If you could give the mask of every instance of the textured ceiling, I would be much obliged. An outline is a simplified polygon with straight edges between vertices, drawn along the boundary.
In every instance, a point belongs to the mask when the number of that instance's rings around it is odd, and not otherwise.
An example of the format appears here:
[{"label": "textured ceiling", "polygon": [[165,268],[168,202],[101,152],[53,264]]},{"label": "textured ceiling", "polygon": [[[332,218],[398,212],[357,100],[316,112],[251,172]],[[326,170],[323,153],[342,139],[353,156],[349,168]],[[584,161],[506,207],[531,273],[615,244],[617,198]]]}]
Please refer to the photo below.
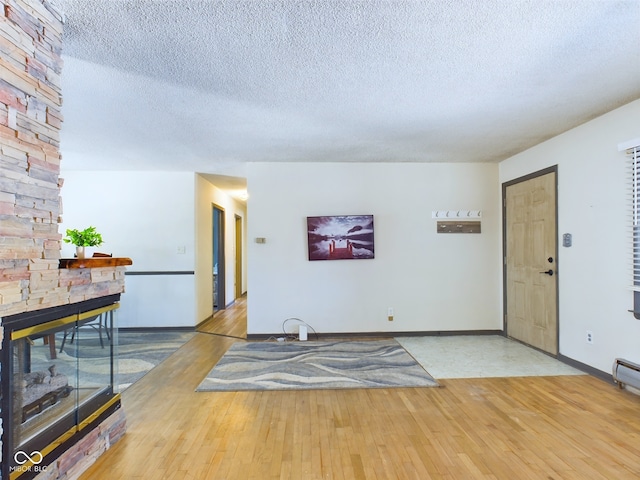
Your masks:
[{"label": "textured ceiling", "polygon": [[62,152],[67,169],[188,170],[241,178],[247,161],[415,162],[496,162],[640,97],[640,2],[636,0],[448,0],[400,1],[262,0],[54,0],[66,16]]}]

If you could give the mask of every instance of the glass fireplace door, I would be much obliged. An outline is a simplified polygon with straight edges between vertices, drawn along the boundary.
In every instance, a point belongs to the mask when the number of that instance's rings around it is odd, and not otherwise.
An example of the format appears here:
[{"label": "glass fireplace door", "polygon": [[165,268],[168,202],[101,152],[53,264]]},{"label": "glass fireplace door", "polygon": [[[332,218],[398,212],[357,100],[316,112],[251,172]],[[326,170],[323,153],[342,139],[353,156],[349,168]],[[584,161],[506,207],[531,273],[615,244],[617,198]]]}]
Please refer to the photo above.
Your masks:
[{"label": "glass fireplace door", "polygon": [[[10,432],[11,453],[10,461],[18,460],[12,468],[19,469],[20,452],[27,452],[30,459],[36,451],[44,456],[83,428],[84,424],[89,423],[102,406],[108,404],[115,397],[116,354],[117,342],[114,315],[119,304],[114,304],[68,316],[44,323],[10,332],[11,340],[10,369],[11,373]],[[2,406],[9,406],[6,398]],[[17,471],[13,469],[11,479]]]}]

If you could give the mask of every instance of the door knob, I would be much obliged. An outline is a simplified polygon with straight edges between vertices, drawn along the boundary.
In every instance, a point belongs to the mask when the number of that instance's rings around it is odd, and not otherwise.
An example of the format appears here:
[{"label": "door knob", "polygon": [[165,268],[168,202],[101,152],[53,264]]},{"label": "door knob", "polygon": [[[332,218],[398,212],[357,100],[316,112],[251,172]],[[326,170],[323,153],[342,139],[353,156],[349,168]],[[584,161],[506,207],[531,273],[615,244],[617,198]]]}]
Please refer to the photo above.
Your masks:
[{"label": "door knob", "polygon": [[549,269],[549,270],[541,272],[539,273],[544,274],[546,274],[550,276],[553,276],[554,275],[554,271],[551,269]]}]

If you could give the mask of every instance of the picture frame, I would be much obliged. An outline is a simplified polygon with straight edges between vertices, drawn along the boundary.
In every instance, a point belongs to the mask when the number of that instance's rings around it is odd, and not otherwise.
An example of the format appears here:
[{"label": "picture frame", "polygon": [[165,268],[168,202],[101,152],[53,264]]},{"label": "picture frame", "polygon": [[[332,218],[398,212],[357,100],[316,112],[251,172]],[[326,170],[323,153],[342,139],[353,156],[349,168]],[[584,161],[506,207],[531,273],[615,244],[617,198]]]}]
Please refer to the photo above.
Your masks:
[{"label": "picture frame", "polygon": [[308,252],[308,261],[327,260],[375,259],[374,226],[374,215],[333,215],[329,216],[307,216]]}]

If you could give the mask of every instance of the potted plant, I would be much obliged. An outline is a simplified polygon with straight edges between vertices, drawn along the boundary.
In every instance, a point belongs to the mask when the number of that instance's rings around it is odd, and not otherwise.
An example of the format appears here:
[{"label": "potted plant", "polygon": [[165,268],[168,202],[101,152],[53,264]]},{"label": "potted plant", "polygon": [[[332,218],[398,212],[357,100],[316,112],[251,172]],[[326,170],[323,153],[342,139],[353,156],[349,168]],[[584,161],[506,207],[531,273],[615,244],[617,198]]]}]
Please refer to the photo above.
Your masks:
[{"label": "potted plant", "polygon": [[85,247],[100,246],[103,242],[102,235],[96,231],[95,226],[91,226],[83,230],[73,229],[66,229],[66,237],[62,240],[66,243],[70,243],[76,246],[76,254],[77,258],[85,258]]}]

